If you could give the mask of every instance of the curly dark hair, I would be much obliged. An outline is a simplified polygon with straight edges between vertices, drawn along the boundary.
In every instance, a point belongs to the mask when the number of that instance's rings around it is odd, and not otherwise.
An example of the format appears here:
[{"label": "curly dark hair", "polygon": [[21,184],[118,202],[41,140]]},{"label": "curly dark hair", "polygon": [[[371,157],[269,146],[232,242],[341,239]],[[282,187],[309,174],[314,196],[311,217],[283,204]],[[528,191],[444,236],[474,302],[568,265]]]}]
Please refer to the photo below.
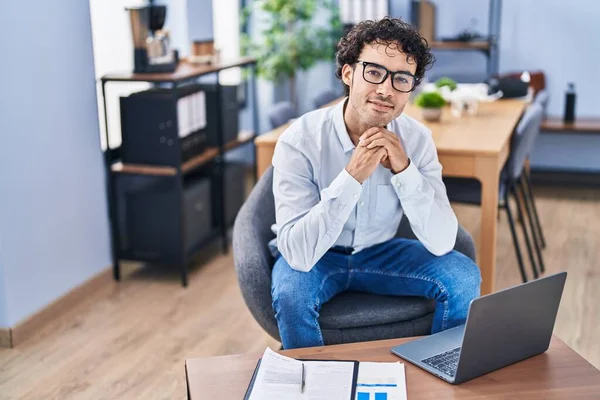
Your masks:
[{"label": "curly dark hair", "polygon": [[345,36],[341,38],[337,46],[336,59],[336,75],[343,83],[346,96],[349,95],[349,87],[341,80],[342,67],[347,63],[354,68],[363,49],[365,44],[374,43],[380,43],[394,46],[399,45],[402,51],[407,54],[407,58],[414,58],[417,66],[415,75],[419,84],[425,72],[436,62],[426,39],[422,37],[414,26],[398,18],[386,17],[377,21],[363,21],[354,26]]}]

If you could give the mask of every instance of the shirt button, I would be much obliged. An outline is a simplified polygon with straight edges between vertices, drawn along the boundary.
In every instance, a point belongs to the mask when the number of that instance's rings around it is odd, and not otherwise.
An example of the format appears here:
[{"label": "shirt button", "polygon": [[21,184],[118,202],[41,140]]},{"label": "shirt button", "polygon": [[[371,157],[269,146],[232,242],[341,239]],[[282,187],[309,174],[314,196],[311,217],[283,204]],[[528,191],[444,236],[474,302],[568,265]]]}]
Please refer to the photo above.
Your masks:
[{"label": "shirt button", "polygon": [[358,198],[358,194],[354,193],[356,194],[353,194],[353,198],[356,199]]},{"label": "shirt button", "polygon": [[362,206],[364,206],[364,201],[360,201],[359,205]]}]

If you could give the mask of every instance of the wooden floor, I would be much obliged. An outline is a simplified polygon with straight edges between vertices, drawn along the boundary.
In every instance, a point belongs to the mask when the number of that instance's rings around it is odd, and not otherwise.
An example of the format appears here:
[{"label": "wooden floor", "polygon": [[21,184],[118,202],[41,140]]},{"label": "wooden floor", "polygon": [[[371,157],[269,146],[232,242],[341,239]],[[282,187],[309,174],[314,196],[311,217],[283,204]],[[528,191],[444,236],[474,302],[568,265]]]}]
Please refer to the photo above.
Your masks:
[{"label": "wooden floor", "polygon": [[[200,264],[193,270],[189,288],[184,289],[180,286],[177,273],[157,269],[130,268],[128,276],[119,284],[112,284],[98,293],[15,349],[0,349],[0,399],[185,399],[184,358],[197,357],[264,350],[265,346],[279,346],[263,332],[246,309],[238,289],[231,254],[221,255],[212,250],[209,261]],[[544,254],[548,272],[567,270],[569,274],[555,331],[558,336],[596,366],[600,368],[600,313],[597,308],[600,301],[600,241],[600,189],[535,188],[548,246]],[[499,227],[497,288],[503,288],[519,283],[519,276],[505,215],[501,214]],[[477,238],[479,211],[477,207],[454,205],[460,220]]]}]

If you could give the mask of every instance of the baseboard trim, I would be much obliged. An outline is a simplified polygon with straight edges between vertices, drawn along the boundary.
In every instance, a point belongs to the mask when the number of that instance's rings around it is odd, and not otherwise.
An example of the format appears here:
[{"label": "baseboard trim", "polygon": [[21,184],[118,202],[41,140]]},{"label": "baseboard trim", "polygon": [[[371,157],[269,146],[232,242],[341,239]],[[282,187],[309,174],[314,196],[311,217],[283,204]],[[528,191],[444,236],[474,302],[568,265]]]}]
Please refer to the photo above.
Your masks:
[{"label": "baseboard trim", "polygon": [[36,334],[42,328],[48,323],[65,314],[82,301],[89,297],[97,291],[112,282],[112,266],[109,266],[97,274],[46,306],[34,314],[9,329],[0,329],[0,345],[11,347],[15,347]]},{"label": "baseboard trim", "polygon": [[10,328],[0,328],[0,347],[12,347],[11,330]]},{"label": "baseboard trim", "polygon": [[596,187],[600,186],[600,172],[584,171],[557,169],[553,169],[531,168],[531,180],[533,184],[550,185],[570,186],[591,187]]}]

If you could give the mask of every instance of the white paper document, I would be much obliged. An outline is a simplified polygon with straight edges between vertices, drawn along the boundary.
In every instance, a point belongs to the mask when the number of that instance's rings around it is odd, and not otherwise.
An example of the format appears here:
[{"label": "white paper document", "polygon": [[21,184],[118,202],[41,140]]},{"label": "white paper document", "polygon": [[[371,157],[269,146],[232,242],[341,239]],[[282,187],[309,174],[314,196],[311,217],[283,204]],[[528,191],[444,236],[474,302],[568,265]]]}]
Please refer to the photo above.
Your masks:
[{"label": "white paper document", "polygon": [[189,109],[189,96],[187,96],[179,99],[177,103],[178,121],[179,133],[179,137],[182,138],[188,136],[191,131]]},{"label": "white paper document", "polygon": [[368,362],[361,362],[359,366],[359,370],[356,391],[356,400],[407,400],[406,388],[405,369],[403,364],[399,362],[388,363]]},{"label": "white paper document", "polygon": [[[354,367],[354,362],[318,361],[301,361],[281,355],[267,348],[263,356],[249,399],[254,400],[350,400],[352,392]],[[304,364],[304,388],[302,391],[302,368]]]}]

